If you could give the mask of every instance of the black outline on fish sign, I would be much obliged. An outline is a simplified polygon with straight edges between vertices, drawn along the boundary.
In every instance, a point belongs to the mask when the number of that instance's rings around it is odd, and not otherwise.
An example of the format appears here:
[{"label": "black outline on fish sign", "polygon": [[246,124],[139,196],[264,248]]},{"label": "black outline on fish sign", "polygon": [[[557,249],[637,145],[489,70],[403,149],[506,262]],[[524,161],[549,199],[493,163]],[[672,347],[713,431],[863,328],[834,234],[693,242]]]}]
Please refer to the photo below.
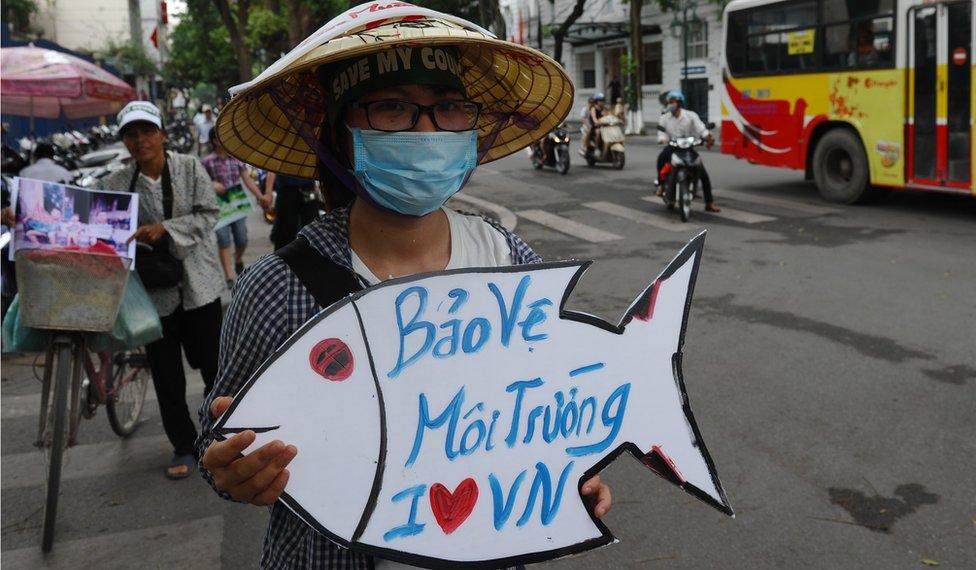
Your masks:
[{"label": "black outline on fish sign", "polygon": [[[308,321],[257,370],[235,397],[233,403],[211,431],[214,438],[222,440],[228,434],[256,428],[223,428],[224,424],[243,397],[266,369],[286,352],[307,331],[347,304],[352,303],[359,321],[361,334],[366,338],[361,316],[355,301],[376,289],[419,281],[434,276],[461,274],[527,272],[577,266],[577,271],[568,283],[559,307],[559,317],[592,325],[616,334],[623,334],[625,327],[634,318],[646,320],[651,319],[659,285],[694,257],[676,351],[672,358],[674,379],[681,395],[684,415],[694,435],[694,445],[699,448],[721,500],[717,501],[699,488],[685,481],[662,449],[655,445],[646,455],[635,443],[622,443],[580,477],[577,486],[581,496],[584,482],[601,471],[623,453],[628,452],[647,468],[705,503],[730,516],[734,513],[719,479],[712,459],[705,445],[689,404],[681,367],[682,349],[706,233],[704,230],[686,245],[654,282],[647,286],[625,313],[618,324],[614,325],[594,316],[565,309],[566,302],[591,261],[567,261],[495,268],[462,269],[420,274],[386,281],[347,297],[324,310]],[[590,513],[591,520],[601,532],[601,536],[561,548],[495,559],[474,561],[455,561],[407,553],[402,551],[372,546],[359,542],[378,501],[386,457],[386,412],[368,341],[364,342],[374,379],[380,413],[380,449],[372,491],[352,541],[345,540],[323,527],[286,492],[282,493],[280,501],[323,536],[348,549],[416,566],[440,570],[455,569],[488,569],[547,561],[613,543],[617,540],[603,522]],[[271,431],[274,427],[254,430]]]}]

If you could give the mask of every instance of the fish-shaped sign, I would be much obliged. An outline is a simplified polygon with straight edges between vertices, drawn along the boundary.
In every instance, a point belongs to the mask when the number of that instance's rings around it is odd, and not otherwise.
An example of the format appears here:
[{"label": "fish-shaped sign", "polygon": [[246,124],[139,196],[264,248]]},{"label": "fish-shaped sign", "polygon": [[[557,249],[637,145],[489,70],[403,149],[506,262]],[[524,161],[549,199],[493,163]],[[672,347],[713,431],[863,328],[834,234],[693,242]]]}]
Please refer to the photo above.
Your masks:
[{"label": "fish-shaped sign", "polygon": [[682,344],[704,240],[704,232],[690,242],[652,284],[642,291],[617,325],[563,307],[589,262],[572,261],[500,268],[453,270],[386,281],[334,304],[304,325],[251,377],[213,429],[217,438],[252,429],[258,434],[251,450],[277,438],[300,450],[289,466],[290,478],[280,500],[306,522],[338,544],[385,558],[433,568],[491,568],[550,559],[614,542],[610,530],[591,514],[579,491],[580,485],[626,450],[659,475],[727,514],[733,514],[689,407],[681,372]]}]

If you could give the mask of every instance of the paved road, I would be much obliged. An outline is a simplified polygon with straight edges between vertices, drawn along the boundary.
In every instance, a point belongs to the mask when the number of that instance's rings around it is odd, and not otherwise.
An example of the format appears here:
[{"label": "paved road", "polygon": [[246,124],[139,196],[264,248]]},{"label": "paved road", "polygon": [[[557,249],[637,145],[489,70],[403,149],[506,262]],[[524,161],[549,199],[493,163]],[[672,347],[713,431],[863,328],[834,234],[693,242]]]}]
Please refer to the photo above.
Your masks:
[{"label": "paved road", "polygon": [[[723,214],[705,215],[698,206],[691,223],[681,224],[647,195],[654,149],[646,140],[628,140],[628,166],[620,172],[574,164],[568,176],[530,169],[524,156],[514,156],[479,170],[466,190],[467,205],[504,219],[548,259],[597,259],[569,303],[572,307],[614,319],[687,239],[702,229],[709,231],[686,341],[684,372],[692,406],[738,517],[729,519],[651,475],[626,457],[606,470],[617,500],[607,522],[621,540],[619,544],[542,566],[555,569],[749,567],[921,567],[925,559],[952,568],[976,567],[976,500],[971,476],[976,469],[976,304],[971,290],[976,280],[976,202],[949,196],[894,194],[880,204],[857,207],[826,205],[799,173],[755,167],[709,152],[706,157]],[[145,422],[130,442],[118,442],[101,414],[83,426],[80,445],[69,452],[55,554],[46,564],[52,567],[102,564],[233,568],[255,565],[266,516],[263,510],[221,502],[197,479],[173,483],[161,477],[168,452],[154,404],[148,406]],[[2,440],[3,560],[10,567],[37,567],[43,460],[30,446],[38,385],[30,376],[30,359],[3,359]],[[266,227],[252,219],[253,254],[268,250]],[[193,403],[199,402],[201,385],[196,381]]]}]

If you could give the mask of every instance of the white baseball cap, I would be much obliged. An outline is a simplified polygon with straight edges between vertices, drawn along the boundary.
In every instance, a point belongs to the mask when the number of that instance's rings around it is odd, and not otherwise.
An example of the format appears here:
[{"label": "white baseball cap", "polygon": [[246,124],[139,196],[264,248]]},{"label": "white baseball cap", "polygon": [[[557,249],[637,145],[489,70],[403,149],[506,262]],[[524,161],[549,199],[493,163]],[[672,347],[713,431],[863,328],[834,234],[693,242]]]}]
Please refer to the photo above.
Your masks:
[{"label": "white baseball cap", "polygon": [[153,124],[162,130],[162,115],[158,107],[146,101],[132,101],[125,105],[120,111],[117,116],[117,121],[120,131],[124,130],[128,124],[138,121],[145,121]]}]

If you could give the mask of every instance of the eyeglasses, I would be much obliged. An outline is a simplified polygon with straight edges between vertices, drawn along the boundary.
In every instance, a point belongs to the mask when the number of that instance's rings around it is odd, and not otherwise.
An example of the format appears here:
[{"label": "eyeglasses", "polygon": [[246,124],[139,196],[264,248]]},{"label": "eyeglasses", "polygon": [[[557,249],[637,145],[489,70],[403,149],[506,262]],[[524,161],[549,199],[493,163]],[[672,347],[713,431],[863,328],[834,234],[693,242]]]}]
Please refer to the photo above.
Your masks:
[{"label": "eyeglasses", "polygon": [[406,101],[392,100],[380,100],[363,103],[354,102],[349,107],[365,110],[370,128],[381,131],[392,132],[412,130],[417,123],[422,112],[428,116],[439,130],[457,132],[475,129],[480,112],[480,104],[465,100],[448,100],[430,105],[422,105]]}]

